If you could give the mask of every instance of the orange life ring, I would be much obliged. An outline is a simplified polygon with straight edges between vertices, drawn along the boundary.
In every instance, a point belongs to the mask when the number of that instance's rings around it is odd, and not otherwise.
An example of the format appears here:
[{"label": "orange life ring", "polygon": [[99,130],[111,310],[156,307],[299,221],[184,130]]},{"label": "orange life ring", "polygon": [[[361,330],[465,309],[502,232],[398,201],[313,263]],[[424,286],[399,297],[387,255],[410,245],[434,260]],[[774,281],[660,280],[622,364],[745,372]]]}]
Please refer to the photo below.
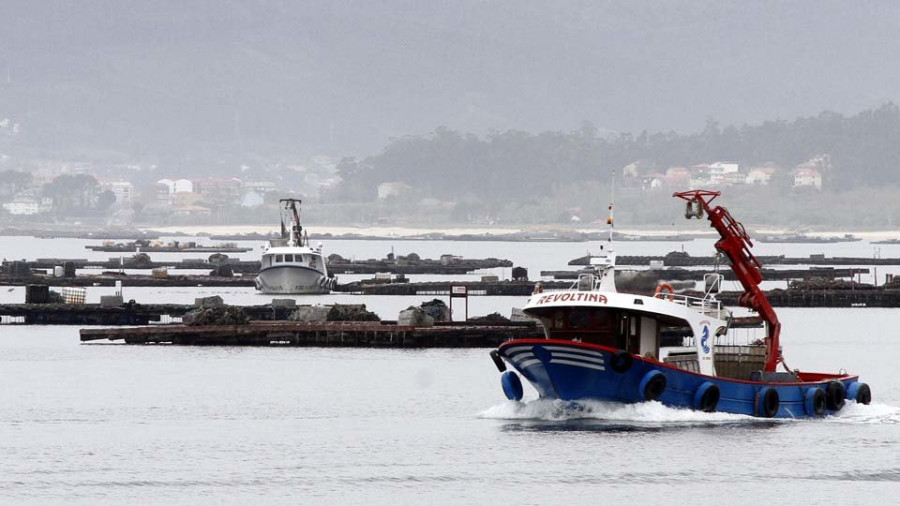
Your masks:
[{"label": "orange life ring", "polygon": [[657,286],[655,290],[655,296],[659,296],[662,293],[668,293],[667,299],[670,301],[674,301],[675,297],[674,289],[669,283],[665,282],[660,282]]}]

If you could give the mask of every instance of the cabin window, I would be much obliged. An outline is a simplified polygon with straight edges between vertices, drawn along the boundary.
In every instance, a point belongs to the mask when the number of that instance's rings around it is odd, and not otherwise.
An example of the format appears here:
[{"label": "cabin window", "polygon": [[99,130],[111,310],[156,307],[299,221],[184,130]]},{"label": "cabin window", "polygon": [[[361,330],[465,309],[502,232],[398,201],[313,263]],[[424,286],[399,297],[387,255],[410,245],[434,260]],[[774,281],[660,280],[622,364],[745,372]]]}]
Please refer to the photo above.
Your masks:
[{"label": "cabin window", "polygon": [[556,329],[565,329],[565,311],[559,308],[554,314],[554,318],[553,327]]},{"label": "cabin window", "polygon": [[284,261],[284,255],[276,255],[275,262],[278,263],[283,263]]},{"label": "cabin window", "polygon": [[588,309],[584,308],[571,308],[569,316],[569,328],[577,329],[580,328],[586,328],[590,326],[591,320]]},{"label": "cabin window", "polygon": [[262,259],[262,267],[267,267],[271,266],[271,259],[272,261],[271,255],[264,255]]},{"label": "cabin window", "polygon": [[560,308],[555,310],[552,316],[552,326],[554,330],[585,330],[595,332],[612,332],[612,312],[605,308],[575,307],[573,308]]}]

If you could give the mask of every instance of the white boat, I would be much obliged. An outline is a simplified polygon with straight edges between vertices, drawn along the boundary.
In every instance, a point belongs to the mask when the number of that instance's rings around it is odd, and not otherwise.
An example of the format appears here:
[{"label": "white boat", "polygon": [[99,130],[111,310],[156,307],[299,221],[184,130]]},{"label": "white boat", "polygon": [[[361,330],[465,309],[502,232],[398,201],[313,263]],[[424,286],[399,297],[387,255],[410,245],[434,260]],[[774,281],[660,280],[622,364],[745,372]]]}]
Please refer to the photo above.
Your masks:
[{"label": "white boat", "polygon": [[[313,248],[309,244],[309,240],[300,223],[299,210],[300,199],[281,199],[282,211],[281,231],[283,236],[279,239],[270,240],[262,256],[260,270],[255,282],[257,290],[266,294],[329,294],[337,280],[327,272],[326,258],[322,255],[322,243]],[[291,225],[289,229],[285,227],[285,214]]]}]

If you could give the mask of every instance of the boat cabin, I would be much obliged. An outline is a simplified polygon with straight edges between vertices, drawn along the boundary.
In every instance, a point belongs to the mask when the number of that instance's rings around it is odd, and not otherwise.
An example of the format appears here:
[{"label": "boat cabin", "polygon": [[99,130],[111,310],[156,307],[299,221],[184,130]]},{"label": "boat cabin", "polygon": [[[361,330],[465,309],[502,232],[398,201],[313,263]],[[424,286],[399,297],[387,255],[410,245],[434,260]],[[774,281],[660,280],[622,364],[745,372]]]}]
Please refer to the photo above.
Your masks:
[{"label": "boat cabin", "polygon": [[313,254],[275,253],[266,253],[262,255],[261,264],[261,268],[271,267],[281,265],[298,265],[319,270],[322,262],[320,255]]},{"label": "boat cabin", "polygon": [[528,313],[541,319],[545,329],[545,334],[548,338],[576,340],[626,350],[631,353],[660,360],[660,350],[667,348],[684,346],[685,338],[693,338],[693,332],[688,322],[672,316],[611,307],[581,306],[574,305],[537,308],[532,308]]}]

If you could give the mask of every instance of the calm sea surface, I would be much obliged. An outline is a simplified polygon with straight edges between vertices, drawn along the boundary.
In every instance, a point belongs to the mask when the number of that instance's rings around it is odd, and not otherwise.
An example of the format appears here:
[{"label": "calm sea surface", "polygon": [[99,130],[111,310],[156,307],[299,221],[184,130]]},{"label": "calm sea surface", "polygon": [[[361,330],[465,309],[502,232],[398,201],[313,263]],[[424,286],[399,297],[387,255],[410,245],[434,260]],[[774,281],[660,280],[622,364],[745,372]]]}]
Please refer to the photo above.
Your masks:
[{"label": "calm sea surface", "polygon": [[[845,368],[872,385],[874,400],[871,406],[848,405],[837,417],[812,421],[762,421],[746,417],[675,410],[653,403],[625,407],[595,403],[573,406],[537,401],[531,390],[522,404],[505,401],[488,350],[423,350],[204,348],[101,344],[79,345],[77,327],[0,326],[0,504],[298,504],[321,503],[355,504],[486,503],[523,504],[750,504],[800,502],[811,504],[894,504],[900,496],[900,377],[896,363],[900,352],[900,309],[782,309],[784,354],[792,368],[830,372]],[[555,244],[335,241],[326,248],[346,256],[382,256],[392,246],[429,257],[442,253],[505,257],[534,270],[564,268],[567,260],[584,254],[586,243]],[[87,241],[0,238],[6,258],[58,256],[92,258],[82,247]],[[126,288],[126,299],[181,301],[219,292],[201,287],[167,290]],[[422,298],[329,296],[308,302],[363,301],[386,317]],[[471,313],[506,312],[524,302],[521,298],[481,297],[470,299]],[[871,244],[790,246],[787,254],[832,253],[830,248],[856,248],[846,255],[872,256]],[[222,295],[231,303],[264,303],[269,299],[247,290],[229,290]],[[620,252],[666,253],[679,244],[622,244]],[[22,302],[23,292],[2,290],[0,302]],[[685,243],[702,255],[712,242]],[[103,289],[89,289],[89,299],[98,299]]]}]

